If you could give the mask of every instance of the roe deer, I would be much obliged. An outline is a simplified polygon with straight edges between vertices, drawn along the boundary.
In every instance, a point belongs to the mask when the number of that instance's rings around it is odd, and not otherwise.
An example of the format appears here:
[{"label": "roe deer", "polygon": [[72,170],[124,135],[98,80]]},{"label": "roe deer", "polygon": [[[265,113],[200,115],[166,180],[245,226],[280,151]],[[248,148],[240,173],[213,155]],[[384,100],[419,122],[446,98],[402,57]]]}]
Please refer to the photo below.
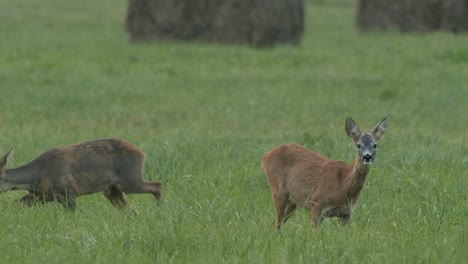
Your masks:
[{"label": "roe deer", "polygon": [[339,160],[332,160],[311,151],[297,144],[283,144],[276,147],[264,155],[262,165],[267,177],[271,192],[275,211],[275,223],[277,228],[281,229],[281,224],[285,222],[297,207],[310,209],[313,227],[317,227],[325,217],[338,217],[344,226],[348,223],[354,206],[362,189],[371,164],[375,160],[377,146],[376,142],[383,136],[387,127],[387,117],[385,117],[368,133],[361,133],[359,127],[350,117],[345,120],[345,130],[356,146],[357,152],[353,163],[349,164]]},{"label": "roe deer", "polygon": [[107,198],[115,207],[120,208],[129,207],[124,197],[124,193],[152,193],[159,203],[161,196],[161,183],[157,181],[144,181],[142,176],[145,154],[137,147],[132,144],[121,139],[102,139],[53,148],[41,154],[28,163],[17,168],[5,169],[9,157],[12,152],[11,148],[0,160],[0,192],[11,190],[28,190],[27,194],[19,200],[28,206],[36,202],[43,203],[56,199],[66,207],[75,209],[75,198],[80,195],[90,194],[102,191]]}]

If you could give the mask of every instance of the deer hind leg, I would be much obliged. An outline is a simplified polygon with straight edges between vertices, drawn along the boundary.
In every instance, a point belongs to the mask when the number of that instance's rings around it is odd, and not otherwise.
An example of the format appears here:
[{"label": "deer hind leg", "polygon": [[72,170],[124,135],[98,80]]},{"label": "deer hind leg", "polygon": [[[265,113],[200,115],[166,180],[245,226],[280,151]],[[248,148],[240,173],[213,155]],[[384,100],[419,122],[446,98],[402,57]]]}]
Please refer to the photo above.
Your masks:
[{"label": "deer hind leg", "polygon": [[157,181],[143,181],[141,182],[137,182],[125,183],[121,184],[124,192],[128,194],[133,193],[151,193],[156,199],[159,204],[162,196],[161,187],[162,186],[161,182]]},{"label": "deer hind leg", "polygon": [[283,215],[284,218],[283,218],[282,222],[283,224],[286,223],[286,222],[292,214],[296,208],[297,207],[296,204],[292,203],[291,201],[287,201],[287,203],[284,210]]},{"label": "deer hind leg", "polygon": [[121,209],[129,207],[127,202],[124,197],[124,193],[115,186],[111,186],[109,190],[105,192],[104,193],[105,197],[117,208]]},{"label": "deer hind leg", "polygon": [[145,192],[153,194],[153,195],[156,199],[158,203],[158,205],[161,201],[162,196],[161,187],[161,182],[157,181],[146,181],[145,180],[144,185]]},{"label": "deer hind leg", "polygon": [[284,215],[286,207],[288,200],[288,194],[284,192],[281,192],[277,194],[273,193],[272,196],[274,206],[275,210],[275,224],[278,230],[279,228],[280,230],[282,222],[285,216]]},{"label": "deer hind leg", "polygon": [[[133,166],[133,161],[127,166],[123,166],[120,171],[119,176],[120,180],[118,185],[122,187],[122,191],[127,194],[136,193],[149,193],[153,195],[156,199],[159,205],[162,196],[161,189],[162,185],[160,181],[145,181],[142,176],[142,166]],[[143,161],[144,160],[140,160],[140,156],[137,161],[142,165]]]}]

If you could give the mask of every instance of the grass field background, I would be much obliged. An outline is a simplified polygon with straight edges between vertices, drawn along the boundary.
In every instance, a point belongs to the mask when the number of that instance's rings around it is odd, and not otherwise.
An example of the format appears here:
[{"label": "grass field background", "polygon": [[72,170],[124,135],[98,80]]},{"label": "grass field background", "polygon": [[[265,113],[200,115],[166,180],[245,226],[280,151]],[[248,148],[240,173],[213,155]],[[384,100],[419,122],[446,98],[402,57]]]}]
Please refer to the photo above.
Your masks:
[{"label": "grass field background", "polygon": [[[130,44],[124,29],[126,1],[60,1],[56,0],[24,1],[0,0],[0,153],[12,146],[16,148],[9,167],[22,165],[51,147],[98,138],[113,137],[125,138],[143,149],[147,155],[145,178],[162,180],[164,187],[164,206],[158,207],[151,195],[128,195],[128,200],[139,214],[114,209],[102,194],[78,197],[76,212],[69,212],[57,203],[24,208],[17,200],[25,192],[15,191],[0,194],[0,252],[3,263],[378,263],[465,263],[468,258],[467,207],[468,169],[468,36],[445,33],[413,34],[360,34],[354,31],[354,1],[335,0],[307,1],[306,31],[301,45],[259,49],[188,43],[166,43]],[[387,114],[391,117],[388,132],[380,142],[378,154],[348,228],[341,228],[336,220],[327,220],[318,230],[312,230],[308,211],[298,209],[280,233],[273,228],[274,213],[269,190],[260,163],[263,154],[279,143],[296,142],[334,159],[353,160],[354,149],[344,130],[344,119],[351,115],[365,131]]]}]

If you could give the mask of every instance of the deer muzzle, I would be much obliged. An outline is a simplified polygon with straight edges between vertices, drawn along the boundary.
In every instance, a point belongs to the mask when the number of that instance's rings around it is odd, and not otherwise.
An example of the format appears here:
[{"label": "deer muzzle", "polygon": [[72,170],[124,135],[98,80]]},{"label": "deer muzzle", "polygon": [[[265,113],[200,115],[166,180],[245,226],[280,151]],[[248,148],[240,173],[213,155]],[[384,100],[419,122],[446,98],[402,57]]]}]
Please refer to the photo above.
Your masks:
[{"label": "deer muzzle", "polygon": [[362,160],[364,164],[371,164],[373,161],[373,156],[369,153],[367,153],[362,156]]}]

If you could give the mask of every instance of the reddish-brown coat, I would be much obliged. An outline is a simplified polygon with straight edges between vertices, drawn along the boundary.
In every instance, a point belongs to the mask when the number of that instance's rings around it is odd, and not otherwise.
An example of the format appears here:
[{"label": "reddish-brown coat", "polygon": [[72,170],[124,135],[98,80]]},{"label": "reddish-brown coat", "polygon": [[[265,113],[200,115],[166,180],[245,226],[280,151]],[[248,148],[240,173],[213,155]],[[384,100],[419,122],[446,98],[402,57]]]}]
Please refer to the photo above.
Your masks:
[{"label": "reddish-brown coat", "polygon": [[65,206],[71,208],[75,208],[75,200],[77,196],[103,191],[105,195],[113,205],[119,208],[127,207],[128,205],[124,197],[124,193],[152,193],[159,202],[161,198],[161,183],[157,181],[144,181],[142,175],[145,156],[141,150],[132,144],[121,139],[102,139],[70,145],[57,147],[44,152],[28,163],[14,169],[5,169],[11,150],[0,159],[0,191],[20,189],[27,190],[28,194],[21,198],[22,203],[31,204],[35,202],[46,202],[51,201],[55,198]]},{"label": "reddish-brown coat", "polygon": [[[272,195],[275,211],[275,223],[278,228],[285,222],[296,208],[300,207],[312,210],[312,222],[315,227],[326,217],[338,216],[343,224],[347,224],[350,218],[352,210],[364,185],[370,166],[363,161],[362,153],[358,151],[352,165],[340,160],[332,160],[325,157],[297,144],[282,144],[268,152],[263,156],[262,166],[266,174]],[[375,142],[384,134],[386,127],[386,117],[372,129],[370,134],[364,134],[368,141],[372,137],[373,142],[366,142],[367,145],[372,145],[376,148]],[[349,118],[346,122],[346,131],[356,144],[360,144],[363,135],[355,123]],[[373,157],[366,157],[372,161]],[[375,150],[372,151],[375,157]]]}]

